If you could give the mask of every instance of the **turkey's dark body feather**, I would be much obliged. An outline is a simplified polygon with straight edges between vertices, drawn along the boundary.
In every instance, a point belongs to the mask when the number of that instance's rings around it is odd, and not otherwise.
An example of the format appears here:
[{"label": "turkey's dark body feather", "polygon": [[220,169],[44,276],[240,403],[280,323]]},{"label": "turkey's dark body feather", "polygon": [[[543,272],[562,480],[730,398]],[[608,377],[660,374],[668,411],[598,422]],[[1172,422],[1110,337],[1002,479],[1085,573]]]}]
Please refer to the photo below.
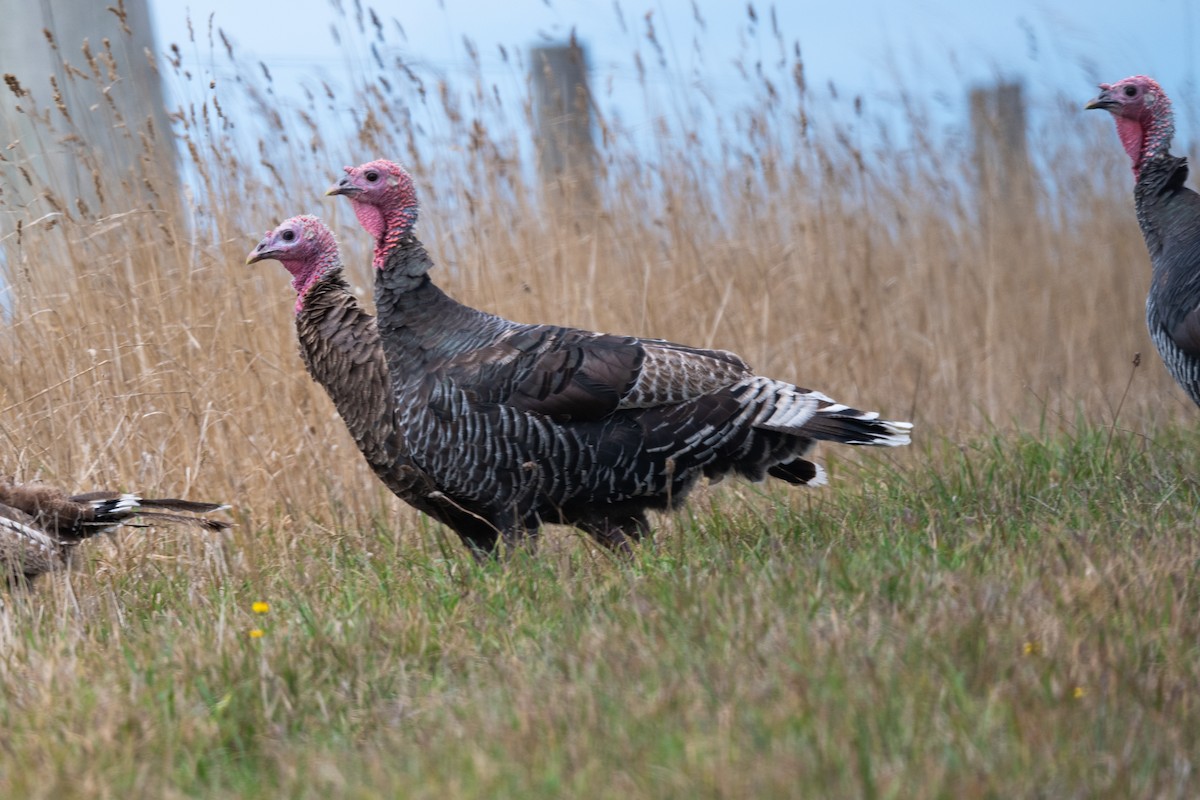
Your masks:
[{"label": "turkey's dark body feather", "polygon": [[496,546],[496,530],[471,514],[435,496],[435,486],[408,455],[408,444],[396,428],[396,402],[374,316],[361,309],[339,270],[328,273],[309,289],[295,320],[301,357],[310,376],[326,390],[357,446],[379,479],[399,498],[454,530],[474,552],[490,552]]},{"label": "turkey's dark body feather", "polygon": [[731,471],[756,481],[770,475],[795,483],[821,483],[824,472],[804,458],[818,438],[860,444],[907,444],[907,423],[889,423],[793,385],[757,376],[733,353],[553,326],[517,324],[461,305],[436,288],[425,273],[431,265],[423,246],[411,235],[402,238],[377,276],[376,295],[379,328],[395,391],[399,426],[412,458],[446,498],[485,519],[510,542],[548,522],[577,525],[608,546],[623,547],[627,537],[639,538],[647,530],[645,511],[677,506],[701,476],[718,479]]},{"label": "turkey's dark body feather", "polygon": [[70,549],[92,536],[110,531],[136,517],[155,519],[163,522],[189,524],[212,530],[223,530],[229,523],[191,515],[208,513],[225,508],[221,504],[197,502],[172,498],[150,499],[131,494],[104,491],[68,496],[56,488],[37,484],[17,484],[0,480],[0,570],[7,581],[30,580],[46,572],[63,566]]},{"label": "turkey's dark body feather", "polygon": [[1186,158],[1163,155],[1148,159],[1143,163],[1135,189],[1135,205],[1137,216],[1152,262],[1152,280],[1147,299],[1147,324],[1152,339],[1170,373],[1196,404],[1200,406],[1200,195],[1185,186],[1188,170]]}]

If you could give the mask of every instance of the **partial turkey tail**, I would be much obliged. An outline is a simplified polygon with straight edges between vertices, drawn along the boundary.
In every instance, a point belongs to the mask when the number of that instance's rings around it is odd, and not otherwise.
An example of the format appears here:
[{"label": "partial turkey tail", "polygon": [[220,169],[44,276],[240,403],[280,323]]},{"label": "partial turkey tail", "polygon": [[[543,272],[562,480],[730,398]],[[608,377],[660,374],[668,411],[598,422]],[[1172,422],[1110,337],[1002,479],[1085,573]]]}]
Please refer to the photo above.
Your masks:
[{"label": "partial turkey tail", "polygon": [[826,485],[828,480],[825,470],[818,464],[803,458],[797,458],[788,462],[774,465],[768,468],[767,473],[771,476],[791,484],[815,487]]},{"label": "partial turkey tail", "polygon": [[133,514],[141,503],[141,498],[134,494],[119,494],[107,492],[95,492],[73,496],[68,499],[72,502],[90,505],[93,510],[94,519],[90,524],[100,525],[117,523]]},{"label": "partial turkey tail", "polygon": [[[876,412],[863,412],[838,404],[832,404],[820,410],[801,425],[797,433],[811,440],[820,440],[852,445],[879,446],[901,446],[910,444],[912,423],[881,420]],[[771,466],[767,470],[768,475],[795,485],[820,486],[827,484],[827,475],[821,466],[802,457],[798,457],[789,461]]]},{"label": "partial turkey tail", "polygon": [[832,406],[817,412],[803,427],[803,431],[816,439],[852,445],[881,446],[895,447],[909,445],[911,441],[912,423],[882,420],[876,412],[863,412],[843,406]]},{"label": "partial turkey tail", "polygon": [[877,412],[865,412],[837,402],[820,392],[801,388],[765,377],[755,376],[740,383],[741,401],[745,407],[755,409],[752,425],[757,428],[852,445],[901,446],[911,444],[912,423],[882,420]]},{"label": "partial turkey tail", "polygon": [[[195,525],[211,530],[220,530],[230,527],[229,523],[191,515],[213,513],[231,508],[226,504],[190,501],[176,498],[144,498],[135,494],[119,494],[103,492],[73,496],[72,501],[90,504],[94,510],[94,525],[104,525],[119,524],[131,517],[150,517],[171,522]],[[163,509],[166,511],[149,511],[145,509]]]},{"label": "partial turkey tail", "polygon": [[[184,514],[178,514],[166,512],[146,511],[138,511],[134,514],[140,519],[148,518],[165,522],[196,526],[212,531],[218,531],[228,529],[232,523],[200,516],[191,516]],[[126,527],[146,527],[146,523],[126,523]],[[213,511],[222,507],[217,506]]]},{"label": "partial turkey tail", "polygon": [[186,513],[201,514],[231,509],[229,504],[198,502],[172,498],[160,499],[147,499],[143,498],[140,503],[141,508],[153,508]]}]

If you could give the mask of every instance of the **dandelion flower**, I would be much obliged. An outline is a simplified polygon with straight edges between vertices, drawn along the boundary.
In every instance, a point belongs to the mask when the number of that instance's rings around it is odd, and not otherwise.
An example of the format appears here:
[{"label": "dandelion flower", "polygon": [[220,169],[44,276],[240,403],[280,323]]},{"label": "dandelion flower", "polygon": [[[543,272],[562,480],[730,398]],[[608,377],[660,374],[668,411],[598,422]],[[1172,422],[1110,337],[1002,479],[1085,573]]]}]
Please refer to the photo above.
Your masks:
[{"label": "dandelion flower", "polygon": [[249,636],[255,639],[262,638],[264,634],[264,630],[257,628],[249,630]]},{"label": "dandelion flower", "polygon": [[1029,641],[1024,643],[1023,651],[1026,656],[1037,655],[1040,651],[1040,646],[1035,642]]},{"label": "dandelion flower", "polygon": [[1080,686],[1076,686],[1073,691],[1073,695],[1075,699],[1080,699],[1084,697],[1086,693],[1085,689]]},{"label": "dandelion flower", "polygon": [[270,608],[269,603],[262,601],[257,601],[252,604],[252,611],[256,614],[264,614],[269,612]]}]

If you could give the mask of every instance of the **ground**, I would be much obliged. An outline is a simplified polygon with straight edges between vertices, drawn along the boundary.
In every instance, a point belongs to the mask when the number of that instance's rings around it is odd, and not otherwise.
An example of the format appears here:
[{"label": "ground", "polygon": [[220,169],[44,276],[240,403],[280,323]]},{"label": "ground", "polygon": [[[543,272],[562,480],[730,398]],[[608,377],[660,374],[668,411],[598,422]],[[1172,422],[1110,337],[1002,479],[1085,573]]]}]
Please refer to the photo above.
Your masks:
[{"label": "ground", "polygon": [[391,513],[363,526],[346,520],[284,520],[273,530],[258,530],[254,569],[242,567],[233,541],[199,543],[185,532],[138,553],[98,546],[80,569],[26,597],[5,597],[0,792],[9,797],[157,796],[666,797],[1190,796],[1196,791],[1200,618],[1196,584],[1196,434],[1170,428],[1150,438],[1087,426],[1044,437],[1023,435],[931,444],[906,462],[832,463],[833,485],[801,497],[744,483],[712,492],[674,519],[661,519],[657,541],[623,564],[565,531],[551,531],[538,557],[478,568],[444,532]]}]

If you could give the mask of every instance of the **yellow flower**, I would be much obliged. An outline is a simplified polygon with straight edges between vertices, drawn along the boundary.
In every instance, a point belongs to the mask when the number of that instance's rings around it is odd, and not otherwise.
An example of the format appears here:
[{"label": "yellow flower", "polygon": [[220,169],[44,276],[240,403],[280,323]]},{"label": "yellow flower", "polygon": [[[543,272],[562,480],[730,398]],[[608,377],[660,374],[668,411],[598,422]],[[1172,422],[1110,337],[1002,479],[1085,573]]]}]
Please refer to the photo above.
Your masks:
[{"label": "yellow flower", "polygon": [[1023,650],[1024,654],[1028,656],[1038,654],[1040,651],[1040,646],[1035,642],[1030,641],[1024,643]]},{"label": "yellow flower", "polygon": [[264,614],[270,611],[270,607],[269,603],[262,601],[257,601],[252,604],[252,611],[257,614]]},{"label": "yellow flower", "polygon": [[1076,686],[1073,691],[1073,695],[1075,699],[1080,699],[1084,697],[1086,693],[1085,689],[1080,686]]},{"label": "yellow flower", "polygon": [[249,636],[255,639],[262,638],[265,632],[261,629],[256,628],[249,631]]}]

